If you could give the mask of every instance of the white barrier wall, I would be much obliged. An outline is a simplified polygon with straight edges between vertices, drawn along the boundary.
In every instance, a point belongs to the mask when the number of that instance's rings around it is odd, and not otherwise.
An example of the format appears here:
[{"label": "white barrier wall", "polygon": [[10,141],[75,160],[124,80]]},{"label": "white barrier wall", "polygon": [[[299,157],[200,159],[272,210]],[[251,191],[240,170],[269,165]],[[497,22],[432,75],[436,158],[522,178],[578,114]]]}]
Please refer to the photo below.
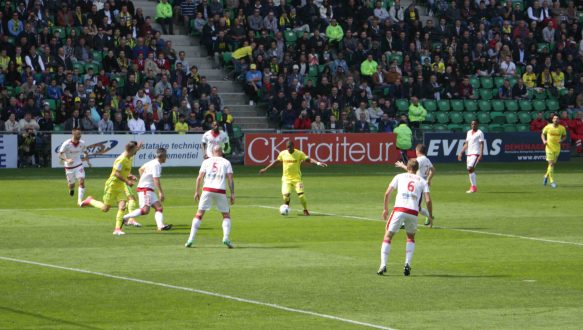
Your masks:
[{"label": "white barrier wall", "polygon": [[8,135],[0,135],[0,168],[17,168],[18,150],[18,136],[14,134]]},{"label": "white barrier wall", "polygon": [[[92,134],[82,135],[82,139],[86,143],[91,164],[95,167],[111,167],[114,161],[124,150],[125,145],[130,141],[134,140],[143,143],[142,148],[134,158],[134,166],[140,166],[151,159],[155,158],[156,149],[162,147],[167,149],[168,158],[164,166],[174,167],[185,166],[200,166],[204,158],[204,153],[202,149],[202,134],[193,134],[151,135],[147,134],[139,135],[125,134],[106,135]],[[59,158],[58,151],[62,143],[71,137],[71,135],[53,134],[51,138],[52,162],[52,168],[62,168],[63,166]]]}]

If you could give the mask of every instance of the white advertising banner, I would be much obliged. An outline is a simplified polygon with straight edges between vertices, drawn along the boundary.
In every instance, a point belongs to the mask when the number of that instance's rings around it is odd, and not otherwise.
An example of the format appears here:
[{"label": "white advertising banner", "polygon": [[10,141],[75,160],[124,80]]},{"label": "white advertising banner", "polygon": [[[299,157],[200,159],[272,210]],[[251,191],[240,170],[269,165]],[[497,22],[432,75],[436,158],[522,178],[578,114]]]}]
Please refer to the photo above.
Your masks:
[{"label": "white advertising banner", "polygon": [[18,150],[18,136],[14,134],[10,135],[0,135],[0,168],[17,168]]},{"label": "white advertising banner", "polygon": [[[125,135],[121,134],[110,135],[88,134],[81,137],[86,143],[89,155],[90,161],[93,167],[111,167],[114,161],[124,150],[125,145],[129,142],[133,140],[144,143],[142,148],[134,158],[134,166],[140,166],[150,160],[155,158],[155,153],[158,148],[163,148],[167,149],[167,160],[164,166],[174,167],[185,166],[200,166],[204,158],[204,154],[201,141],[203,134],[187,134],[157,135],[149,134],[137,135],[129,134]],[[52,168],[62,168],[63,164],[60,161],[58,151],[63,142],[70,138],[72,135],[53,134],[51,139],[52,163]]]}]

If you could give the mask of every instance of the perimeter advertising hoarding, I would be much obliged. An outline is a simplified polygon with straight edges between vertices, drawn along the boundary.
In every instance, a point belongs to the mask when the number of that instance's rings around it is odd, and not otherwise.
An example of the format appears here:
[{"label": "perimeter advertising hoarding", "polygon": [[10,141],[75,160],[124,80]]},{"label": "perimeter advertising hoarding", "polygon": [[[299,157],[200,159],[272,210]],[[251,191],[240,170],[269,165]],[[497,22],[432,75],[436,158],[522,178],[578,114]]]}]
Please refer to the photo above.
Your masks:
[{"label": "perimeter advertising hoarding", "polygon": [[[482,161],[491,162],[514,162],[537,161],[546,161],[545,147],[541,140],[540,133],[534,133],[526,132],[524,133],[484,133],[485,137],[484,156]],[[465,134],[459,133],[426,133],[424,137],[424,143],[427,148],[427,156],[434,162],[457,162],[457,156],[461,150],[465,141]],[[559,157],[559,161],[565,161],[570,159],[570,147],[568,143],[564,143]]]},{"label": "perimeter advertising hoarding", "polygon": [[395,145],[395,138],[394,134],[378,133],[351,133],[346,134],[245,134],[246,153],[245,158],[245,165],[266,165],[278,157],[279,152],[285,150],[287,141],[291,139],[297,149],[301,150],[313,159],[330,164],[383,164],[396,162],[399,158],[400,154]]},{"label": "perimeter advertising hoarding", "polygon": [[[204,154],[201,141],[202,135],[198,134],[155,135],[149,134],[135,135],[129,134],[125,135],[121,134],[106,135],[92,134],[84,134],[82,137],[86,144],[92,166],[97,167],[111,167],[114,161],[124,150],[125,145],[130,141],[134,140],[143,143],[142,148],[134,158],[134,166],[140,166],[150,160],[155,158],[156,149],[162,147],[167,149],[168,158],[164,166],[174,167],[181,166],[200,166],[203,160]],[[71,137],[71,135],[53,134],[51,139],[52,163],[52,168],[62,168],[63,166],[59,159],[58,151],[62,143]]]},{"label": "perimeter advertising hoarding", "polygon": [[0,168],[17,168],[18,148],[18,136],[14,134],[0,135]]}]

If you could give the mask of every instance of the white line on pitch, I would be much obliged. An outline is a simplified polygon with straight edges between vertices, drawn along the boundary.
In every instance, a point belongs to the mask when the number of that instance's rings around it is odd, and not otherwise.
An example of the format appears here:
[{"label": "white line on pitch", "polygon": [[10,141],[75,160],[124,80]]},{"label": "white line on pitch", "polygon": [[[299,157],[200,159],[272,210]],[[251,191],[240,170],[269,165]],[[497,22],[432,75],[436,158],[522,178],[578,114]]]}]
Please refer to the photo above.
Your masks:
[{"label": "white line on pitch", "polygon": [[308,315],[316,317],[328,319],[372,328],[388,330],[393,330],[395,329],[383,326],[344,318],[305,310],[288,307],[277,304],[248,299],[202,290],[146,280],[98,272],[76,268],[67,267],[32,261],[0,256],[0,260],[10,261],[13,262],[50,268],[69,271],[103,277],[121,280],[171,289],[185,291],[210,296],[261,306],[268,307],[289,312]]},{"label": "white line on pitch", "polygon": [[[508,234],[492,232],[476,230],[466,229],[451,228],[449,227],[435,226],[436,229],[444,229],[454,231],[467,232],[471,233],[480,234],[490,235],[504,237],[515,238],[551,243],[565,244],[570,245],[583,246],[583,243],[556,240],[544,239],[540,238]],[[313,211],[310,211],[311,213],[316,214],[339,217],[349,219],[359,220],[374,221],[380,221],[384,222],[384,220],[364,217],[355,216],[347,215],[343,215]],[[280,208],[271,206],[259,205],[252,205],[255,207],[261,208],[278,210]]]}]

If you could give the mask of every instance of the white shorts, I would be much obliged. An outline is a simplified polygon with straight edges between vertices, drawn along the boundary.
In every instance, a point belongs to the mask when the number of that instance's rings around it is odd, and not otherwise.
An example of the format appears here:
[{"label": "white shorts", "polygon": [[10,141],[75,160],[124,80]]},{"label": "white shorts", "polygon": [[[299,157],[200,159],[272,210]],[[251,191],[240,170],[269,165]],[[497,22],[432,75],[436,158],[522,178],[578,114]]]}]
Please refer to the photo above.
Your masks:
[{"label": "white shorts", "polygon": [[84,179],[85,177],[85,173],[83,165],[80,165],[80,166],[68,169],[66,167],[65,171],[68,184],[74,184],[77,180]]},{"label": "white shorts", "polygon": [[417,229],[417,215],[396,211],[393,210],[388,219],[386,227],[390,232],[397,233],[400,229],[404,223],[406,233],[415,233]]},{"label": "white shorts", "polygon": [[156,193],[154,192],[156,191],[148,190],[142,190],[144,189],[138,187],[137,189],[137,193],[139,201],[139,207],[141,208],[145,206],[151,206],[157,202],[158,202],[158,198]]},{"label": "white shorts", "polygon": [[198,209],[206,211],[210,210],[214,201],[216,203],[216,207],[219,212],[225,213],[230,211],[229,204],[227,200],[226,194],[222,193],[218,193],[206,191],[203,191],[199,202]]},{"label": "white shorts", "polygon": [[479,155],[468,155],[466,160],[467,164],[467,169],[474,168],[477,166],[478,162]]}]

